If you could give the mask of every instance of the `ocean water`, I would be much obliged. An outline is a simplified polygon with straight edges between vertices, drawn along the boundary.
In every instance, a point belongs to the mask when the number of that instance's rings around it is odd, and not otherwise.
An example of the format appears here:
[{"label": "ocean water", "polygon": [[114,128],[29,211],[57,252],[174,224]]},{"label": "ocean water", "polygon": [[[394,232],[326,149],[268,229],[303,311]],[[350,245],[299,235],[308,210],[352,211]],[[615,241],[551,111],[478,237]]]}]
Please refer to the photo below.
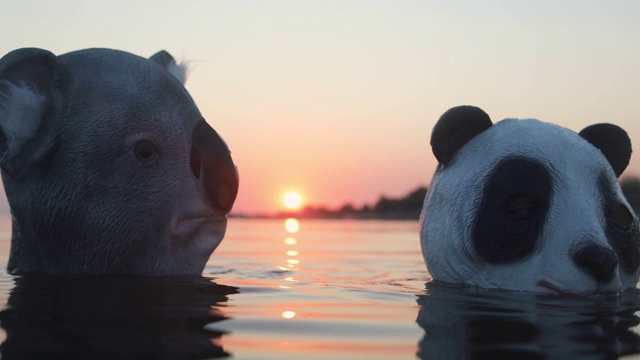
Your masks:
[{"label": "ocean water", "polygon": [[[640,307],[640,291],[631,291],[620,296],[606,296],[584,299],[462,288],[430,283],[420,252],[417,221],[302,220],[230,219],[227,236],[210,260],[202,277],[133,278],[129,277],[14,277],[3,273],[0,277],[0,301],[4,304],[0,316],[0,353],[3,359],[201,359],[222,358],[245,359],[456,359],[494,358],[541,359],[596,359],[635,358],[640,349],[637,311]],[[6,265],[10,233],[10,220],[3,217],[0,221],[0,261]]]}]

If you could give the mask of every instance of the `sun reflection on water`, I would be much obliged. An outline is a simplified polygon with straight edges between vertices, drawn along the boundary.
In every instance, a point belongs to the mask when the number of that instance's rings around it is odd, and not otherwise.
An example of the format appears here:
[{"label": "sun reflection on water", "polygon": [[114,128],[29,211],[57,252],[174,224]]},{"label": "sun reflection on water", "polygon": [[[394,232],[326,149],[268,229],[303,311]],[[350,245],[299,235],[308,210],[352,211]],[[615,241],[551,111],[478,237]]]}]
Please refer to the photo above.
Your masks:
[{"label": "sun reflection on water", "polygon": [[[285,253],[288,258],[286,260],[286,266],[280,266],[279,269],[285,269],[290,271],[295,269],[296,265],[300,264],[300,260],[296,258],[300,253],[296,250],[287,249],[289,250],[285,250]],[[297,233],[299,231],[300,225],[298,220],[294,218],[287,218],[284,223],[284,227],[287,232],[291,234]],[[293,237],[285,237],[284,243],[290,246],[297,245],[298,241]]]},{"label": "sun reflection on water", "polygon": [[285,220],[285,227],[286,231],[292,234],[294,234],[298,232],[300,227],[299,224],[298,220],[294,218],[289,218]]}]

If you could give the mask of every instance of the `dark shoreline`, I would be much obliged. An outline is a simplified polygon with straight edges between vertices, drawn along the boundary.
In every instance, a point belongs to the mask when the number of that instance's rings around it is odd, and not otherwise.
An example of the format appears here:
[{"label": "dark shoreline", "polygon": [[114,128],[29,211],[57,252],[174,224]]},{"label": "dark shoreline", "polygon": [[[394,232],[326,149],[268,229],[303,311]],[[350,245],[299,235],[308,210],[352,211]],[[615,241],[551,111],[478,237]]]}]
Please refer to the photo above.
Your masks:
[{"label": "dark shoreline", "polygon": [[310,205],[296,211],[282,211],[271,214],[230,214],[229,217],[242,218],[251,218],[284,219],[288,218],[307,219],[342,219],[365,220],[405,220],[418,221],[427,191],[427,187],[420,187],[401,198],[388,198],[382,195],[374,206],[366,205],[359,208],[347,203],[338,209],[329,209],[323,206],[318,206]]}]

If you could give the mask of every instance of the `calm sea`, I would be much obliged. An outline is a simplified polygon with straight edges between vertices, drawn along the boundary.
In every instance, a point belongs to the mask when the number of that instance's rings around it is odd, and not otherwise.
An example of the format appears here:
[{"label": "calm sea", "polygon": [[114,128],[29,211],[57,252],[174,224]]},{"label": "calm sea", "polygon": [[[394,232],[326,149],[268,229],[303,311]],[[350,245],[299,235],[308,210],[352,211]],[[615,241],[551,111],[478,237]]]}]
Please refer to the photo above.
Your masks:
[{"label": "calm sea", "polygon": [[[204,359],[227,357],[241,359],[444,359],[506,358],[529,359],[615,358],[640,352],[637,310],[640,306],[640,294],[634,291],[623,295],[586,299],[537,296],[533,294],[463,289],[429,283],[420,251],[417,222],[404,221],[304,220],[297,221],[242,219],[230,219],[227,236],[210,260],[202,277],[137,278],[125,277],[61,278],[15,277],[0,274],[0,300],[4,305],[0,318],[2,343],[0,349],[3,359]],[[0,220],[0,261],[6,265],[10,233],[9,218]]]}]

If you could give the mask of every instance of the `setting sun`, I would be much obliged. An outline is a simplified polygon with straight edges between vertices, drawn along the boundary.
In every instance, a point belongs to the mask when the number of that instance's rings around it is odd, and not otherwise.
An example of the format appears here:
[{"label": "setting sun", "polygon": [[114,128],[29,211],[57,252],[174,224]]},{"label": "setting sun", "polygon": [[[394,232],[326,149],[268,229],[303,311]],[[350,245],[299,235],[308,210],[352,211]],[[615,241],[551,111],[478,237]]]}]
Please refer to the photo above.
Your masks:
[{"label": "setting sun", "polygon": [[298,208],[301,204],[301,198],[299,194],[294,192],[290,192],[285,195],[283,200],[285,205],[289,208],[293,209]]}]

